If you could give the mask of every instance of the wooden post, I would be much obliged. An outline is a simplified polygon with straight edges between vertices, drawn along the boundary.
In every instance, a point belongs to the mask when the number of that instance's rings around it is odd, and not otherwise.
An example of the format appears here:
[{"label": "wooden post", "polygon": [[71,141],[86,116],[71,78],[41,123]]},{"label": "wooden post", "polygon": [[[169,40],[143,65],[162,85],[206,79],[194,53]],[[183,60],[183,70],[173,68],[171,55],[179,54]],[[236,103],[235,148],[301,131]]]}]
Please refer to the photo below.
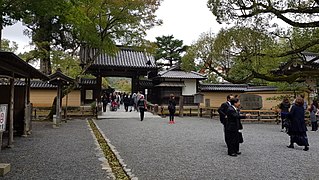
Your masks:
[{"label": "wooden post", "polygon": [[14,118],[14,88],[15,90],[14,83],[14,74],[12,74],[12,78],[10,78],[10,91],[11,89],[10,98],[10,111],[9,128],[9,132],[8,147],[13,147],[13,134]]},{"label": "wooden post", "polygon": [[28,111],[29,111],[28,106],[28,96],[29,92],[28,89],[29,91],[28,85],[29,87],[28,79],[30,78],[25,78],[25,100],[23,101],[25,101],[24,105],[25,103],[24,110],[24,126],[23,135],[21,136],[26,137],[27,135],[27,131],[29,122]]},{"label": "wooden post", "polygon": [[184,101],[184,97],[181,95],[179,99],[179,116],[182,117],[183,117],[183,109]]},{"label": "wooden post", "polygon": [[0,151],[1,153],[2,145],[2,141],[3,131],[0,130]]},{"label": "wooden post", "polygon": [[56,115],[57,116],[53,117],[53,127],[56,128],[58,127],[61,119],[60,120],[61,116],[60,118],[61,114],[61,84],[59,81],[57,84],[57,94],[56,109]]}]

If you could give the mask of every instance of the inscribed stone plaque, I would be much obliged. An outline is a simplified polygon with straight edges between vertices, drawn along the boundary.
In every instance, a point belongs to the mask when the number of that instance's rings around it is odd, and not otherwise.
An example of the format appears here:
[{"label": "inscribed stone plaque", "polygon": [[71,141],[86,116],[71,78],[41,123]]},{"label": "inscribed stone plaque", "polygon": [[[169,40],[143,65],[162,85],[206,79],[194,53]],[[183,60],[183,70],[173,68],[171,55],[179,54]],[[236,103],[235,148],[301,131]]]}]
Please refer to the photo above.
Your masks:
[{"label": "inscribed stone plaque", "polygon": [[198,93],[194,95],[194,103],[203,103],[203,99],[204,95],[199,93]]},{"label": "inscribed stone plaque", "polygon": [[262,97],[258,95],[250,94],[240,94],[239,99],[240,97],[241,109],[246,110],[258,110],[262,108]]}]

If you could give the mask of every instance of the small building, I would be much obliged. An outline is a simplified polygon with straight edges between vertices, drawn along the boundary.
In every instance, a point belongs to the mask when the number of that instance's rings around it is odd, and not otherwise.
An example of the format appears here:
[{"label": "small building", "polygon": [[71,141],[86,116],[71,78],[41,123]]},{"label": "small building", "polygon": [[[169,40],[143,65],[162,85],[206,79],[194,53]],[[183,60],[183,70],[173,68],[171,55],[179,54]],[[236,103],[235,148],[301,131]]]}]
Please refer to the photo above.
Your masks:
[{"label": "small building", "polygon": [[[1,92],[0,104],[7,105],[8,109],[7,124],[6,129],[9,134],[9,140],[8,145],[11,146],[13,142],[13,132],[19,135],[26,135],[31,132],[31,116],[30,93],[30,83],[31,79],[39,79],[48,80],[48,77],[27,63],[11,52],[0,51],[0,78],[2,82],[2,86],[0,86],[0,94]],[[14,83],[18,79],[24,79],[26,82],[24,86],[19,87],[15,87]]]},{"label": "small building", "polygon": [[177,102],[179,101],[179,97],[182,96],[184,97],[184,105],[194,105],[194,95],[199,92],[198,86],[199,88],[199,81],[207,78],[203,75],[193,71],[187,72],[182,70],[177,66],[164,71],[160,71],[157,76],[153,79],[154,87],[152,96],[154,101],[155,99],[157,104],[168,104],[168,101],[170,94],[174,94]]}]

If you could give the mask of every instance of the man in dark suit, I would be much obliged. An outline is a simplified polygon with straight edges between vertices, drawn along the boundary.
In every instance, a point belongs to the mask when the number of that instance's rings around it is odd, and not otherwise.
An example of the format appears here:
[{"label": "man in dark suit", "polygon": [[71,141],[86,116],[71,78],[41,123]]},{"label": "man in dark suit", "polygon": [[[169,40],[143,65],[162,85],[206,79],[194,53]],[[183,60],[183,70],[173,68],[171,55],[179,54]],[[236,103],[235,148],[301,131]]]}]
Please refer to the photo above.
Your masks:
[{"label": "man in dark suit", "polygon": [[243,128],[240,120],[242,117],[239,112],[240,102],[238,98],[232,98],[230,101],[231,105],[228,109],[226,114],[227,116],[227,120],[225,124],[225,137],[228,150],[228,155],[232,156],[236,156],[241,154],[241,152],[239,152],[239,130]]},{"label": "man in dark suit", "polygon": [[220,117],[220,121],[224,126],[224,133],[225,141],[226,143],[225,129],[225,125],[227,120],[227,116],[226,114],[229,107],[231,107],[230,99],[234,98],[234,96],[230,94],[230,95],[227,96],[227,101],[221,104],[222,105],[218,108],[218,112]]},{"label": "man in dark suit", "polygon": [[231,98],[234,98],[231,94],[227,96],[227,101],[221,104],[222,105],[218,108],[218,112],[220,117],[220,122],[224,125],[225,125],[226,119],[227,118],[226,113],[229,107],[231,106],[230,101]]}]

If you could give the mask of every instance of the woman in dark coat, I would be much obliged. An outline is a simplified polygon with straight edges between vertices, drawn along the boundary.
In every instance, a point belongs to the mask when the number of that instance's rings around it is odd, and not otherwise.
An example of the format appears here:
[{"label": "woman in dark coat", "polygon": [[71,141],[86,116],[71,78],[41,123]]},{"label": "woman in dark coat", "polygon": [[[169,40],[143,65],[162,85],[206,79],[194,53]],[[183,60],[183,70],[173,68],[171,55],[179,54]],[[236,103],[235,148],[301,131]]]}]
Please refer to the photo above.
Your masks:
[{"label": "woman in dark coat", "polygon": [[279,108],[281,111],[281,117],[282,127],[282,131],[284,128],[284,121],[287,120],[288,115],[289,111],[289,109],[291,105],[288,99],[289,98],[284,98],[282,102],[281,104],[280,102]]},{"label": "woman in dark coat", "polygon": [[295,143],[300,146],[304,146],[306,147],[302,150],[308,151],[309,149],[308,139],[307,136],[306,132],[307,130],[304,115],[305,115],[305,111],[303,105],[304,105],[304,101],[303,98],[299,97],[298,96],[288,115],[289,120],[290,118],[291,123],[290,127],[288,129],[288,133],[290,137],[290,145],[286,147],[290,148],[294,148],[294,143]]},{"label": "woman in dark coat", "polygon": [[126,95],[125,93],[123,101],[124,105],[124,108],[126,112],[128,112],[128,108],[130,104],[130,97],[127,93]]},{"label": "woman in dark coat", "polygon": [[175,111],[176,113],[176,104],[175,97],[172,93],[170,96],[170,98],[168,102],[169,118],[169,124],[175,124],[174,117]]},{"label": "woman in dark coat", "polygon": [[236,156],[241,154],[241,152],[239,152],[240,135],[239,130],[242,129],[243,129],[240,119],[242,118],[239,113],[240,102],[238,98],[234,98],[230,100],[231,105],[228,109],[226,113],[227,115],[227,120],[225,126],[225,134],[226,142],[228,150],[228,155],[232,156]]}]

